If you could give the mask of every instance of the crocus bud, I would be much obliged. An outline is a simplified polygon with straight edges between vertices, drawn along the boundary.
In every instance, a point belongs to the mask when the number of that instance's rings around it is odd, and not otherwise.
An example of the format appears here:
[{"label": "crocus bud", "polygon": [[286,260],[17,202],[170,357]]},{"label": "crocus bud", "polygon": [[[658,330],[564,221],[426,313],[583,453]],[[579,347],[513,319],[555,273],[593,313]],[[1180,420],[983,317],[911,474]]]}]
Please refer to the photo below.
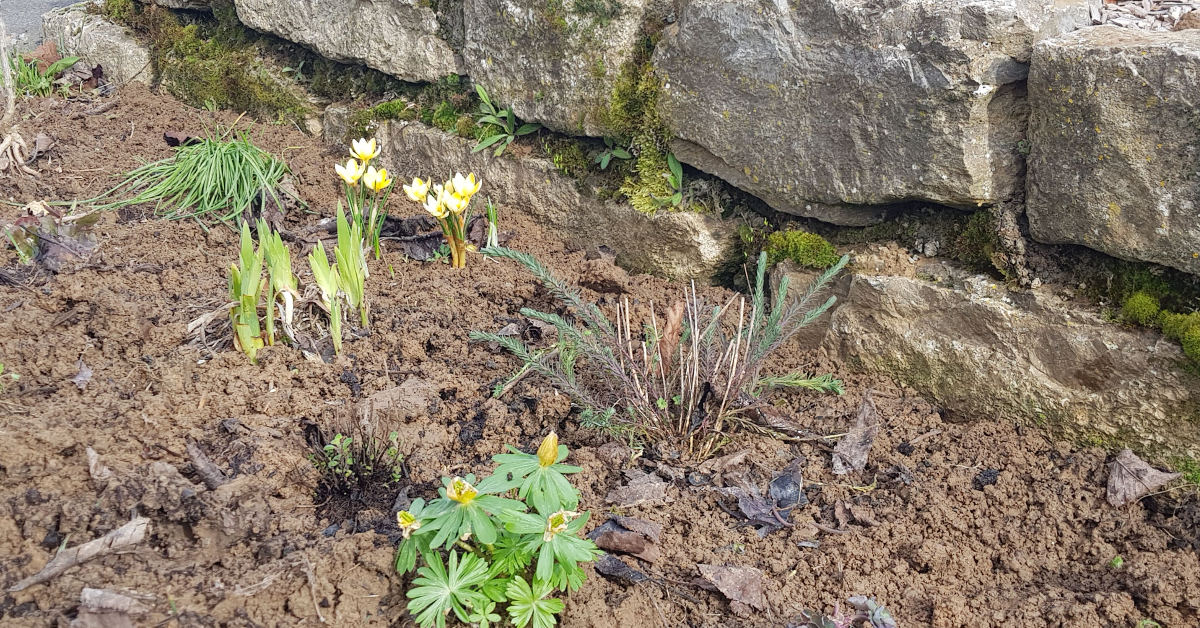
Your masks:
[{"label": "crocus bud", "polygon": [[552,465],[557,461],[558,449],[558,439],[556,433],[552,431],[542,442],[537,450],[537,454],[540,466],[544,467],[548,467]]}]

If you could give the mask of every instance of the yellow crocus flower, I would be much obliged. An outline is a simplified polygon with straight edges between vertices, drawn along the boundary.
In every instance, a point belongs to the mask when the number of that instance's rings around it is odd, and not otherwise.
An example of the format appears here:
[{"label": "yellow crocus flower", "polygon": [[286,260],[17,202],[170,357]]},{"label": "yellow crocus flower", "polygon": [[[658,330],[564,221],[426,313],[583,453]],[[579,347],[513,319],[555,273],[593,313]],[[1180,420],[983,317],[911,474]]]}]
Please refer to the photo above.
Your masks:
[{"label": "yellow crocus flower", "polygon": [[455,193],[467,199],[474,195],[481,188],[481,181],[477,181],[474,173],[470,173],[465,177],[459,173],[455,173],[453,180],[453,186]]},{"label": "yellow crocus flower", "polygon": [[469,203],[469,199],[462,197],[455,193],[446,193],[442,202],[449,211],[457,215],[463,213],[466,209]]},{"label": "yellow crocus flower", "polygon": [[352,141],[351,155],[361,160],[366,163],[378,156],[380,152],[380,150],[374,137],[369,140],[363,138]]},{"label": "yellow crocus flower", "polygon": [[377,192],[381,191],[391,185],[392,179],[388,178],[388,173],[386,169],[381,169],[377,170],[372,166],[368,166],[366,172],[362,178],[362,182],[367,188]]},{"label": "yellow crocus flower", "polygon": [[344,166],[341,164],[335,164],[335,171],[347,184],[352,186],[356,185],[364,173],[363,165],[354,159],[349,159]]},{"label": "yellow crocus flower", "polygon": [[410,185],[403,185],[403,190],[410,200],[420,203],[425,201],[429,191],[430,183],[419,178],[415,178]]},{"label": "yellow crocus flower", "polygon": [[423,206],[424,209],[436,218],[440,219],[445,217],[447,212],[445,208],[440,202],[438,197],[432,194],[428,194],[425,198]]}]

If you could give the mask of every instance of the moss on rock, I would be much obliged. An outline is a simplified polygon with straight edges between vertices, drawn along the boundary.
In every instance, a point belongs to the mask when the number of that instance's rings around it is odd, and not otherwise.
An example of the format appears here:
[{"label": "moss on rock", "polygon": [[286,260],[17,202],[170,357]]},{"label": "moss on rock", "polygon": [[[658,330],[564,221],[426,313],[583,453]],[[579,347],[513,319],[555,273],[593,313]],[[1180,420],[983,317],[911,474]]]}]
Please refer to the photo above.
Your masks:
[{"label": "moss on rock", "polygon": [[213,17],[189,13],[186,18],[156,5],[143,5],[122,0],[107,0],[99,9],[102,14],[147,36],[150,43],[152,65],[158,80],[168,92],[192,106],[231,109],[266,119],[299,120],[309,113],[308,107],[290,88],[287,82],[273,76],[262,62],[254,43],[259,36],[241,25],[229,0],[213,1]]},{"label": "moss on rock", "polygon": [[1122,306],[1122,317],[1129,322],[1144,326],[1153,326],[1157,320],[1160,310],[1159,300],[1153,296],[1144,292],[1137,292],[1127,298]]},{"label": "moss on rock", "polygon": [[789,260],[803,267],[821,270],[831,267],[838,262],[839,258],[834,247],[829,241],[817,234],[798,230],[774,231],[768,235],[765,250],[768,255],[768,261],[772,265],[780,261]]}]

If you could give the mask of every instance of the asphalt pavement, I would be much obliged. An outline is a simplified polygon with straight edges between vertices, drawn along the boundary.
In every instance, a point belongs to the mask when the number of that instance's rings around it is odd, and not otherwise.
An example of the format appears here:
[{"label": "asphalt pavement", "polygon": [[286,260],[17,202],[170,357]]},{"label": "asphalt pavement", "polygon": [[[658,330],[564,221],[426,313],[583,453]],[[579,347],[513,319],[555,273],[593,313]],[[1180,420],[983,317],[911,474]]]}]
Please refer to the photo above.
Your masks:
[{"label": "asphalt pavement", "polygon": [[53,8],[73,4],[75,0],[0,0],[0,17],[5,23],[10,34],[14,39],[18,49],[29,49],[37,45],[41,39],[41,15]]}]

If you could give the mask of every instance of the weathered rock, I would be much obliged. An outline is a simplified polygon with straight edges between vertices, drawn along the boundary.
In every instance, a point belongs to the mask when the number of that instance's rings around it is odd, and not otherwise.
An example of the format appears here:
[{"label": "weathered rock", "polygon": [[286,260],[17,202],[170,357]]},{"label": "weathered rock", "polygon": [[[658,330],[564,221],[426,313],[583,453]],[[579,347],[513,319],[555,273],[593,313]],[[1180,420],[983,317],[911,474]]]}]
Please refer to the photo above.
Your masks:
[{"label": "weathered rock", "polygon": [[461,72],[459,62],[449,44],[438,35],[439,25],[437,15],[426,3],[415,0],[364,1],[356,0],[284,1],[270,0],[234,0],[239,19],[248,26],[312,48],[322,55],[338,61],[360,63],[407,81],[434,81],[449,74]]},{"label": "weathered rock", "polygon": [[511,106],[517,116],[528,121],[534,121],[561,132],[599,136],[606,131],[603,120],[617,78],[624,64],[634,55],[648,0],[611,0],[586,4],[592,10],[581,10],[585,3],[571,2],[549,3],[544,0],[465,0],[464,5],[465,44],[463,53],[468,73],[474,81],[485,86],[495,102]]},{"label": "weathered rock", "polygon": [[1040,293],[1011,293],[985,277],[957,275],[937,263],[920,266],[919,275],[938,277],[938,283],[897,276],[855,276],[847,297],[834,313],[824,347],[855,369],[886,373],[936,400],[950,411],[978,417],[996,417],[1044,425],[1068,435],[1151,448],[1162,455],[1200,453],[1200,435],[1194,428],[1200,417],[1200,378],[1183,370],[1181,349],[1154,332],[1128,329],[1102,320],[1099,316]]},{"label": "weathered rock", "polygon": [[1149,33],[1101,26],[1040,43],[1035,50],[1029,85],[1031,108],[1028,213],[1032,237],[1042,242],[1080,244],[1121,258],[1155,262],[1200,275],[1200,178],[1194,176],[1200,159],[1200,130],[1195,121],[1200,101],[1200,30]]},{"label": "weathered rock", "polygon": [[720,177],[765,200],[777,210],[848,225],[881,220],[877,209],[859,206],[922,200],[963,207],[1003,200],[1020,191],[1023,166],[1017,143],[1023,139],[1027,116],[1023,87],[1032,44],[1040,37],[1067,31],[1089,19],[1084,0],[990,0],[970,3],[939,0],[896,0],[884,4],[862,0],[817,0],[788,3],[770,1],[686,0],[680,8],[678,22],[667,30],[652,59],[664,82],[659,108],[679,139],[671,147],[683,161]]},{"label": "weathered rock", "polygon": [[150,84],[154,80],[149,49],[127,29],[110,22],[101,16],[87,11],[94,2],[84,2],[48,11],[42,18],[43,38],[56,44],[60,54],[67,56],[78,56],[93,64],[101,65],[107,79],[115,84],[134,81]]},{"label": "weathered rock", "polygon": [[[562,175],[549,160],[532,157],[495,157],[488,151],[471,153],[474,143],[419,123],[392,122],[381,124],[376,134],[381,146],[383,164],[401,180],[409,180],[413,177],[445,176],[456,171],[476,173],[484,182],[484,194],[502,207],[511,206],[536,218],[539,223],[556,231],[572,246],[586,249],[603,242],[617,252],[617,262],[624,268],[679,278],[711,276],[733,246],[735,226],[714,216],[687,212],[664,212],[651,216],[638,212],[627,204],[603,201],[579,192],[574,181]],[[325,112],[326,129],[341,129],[337,110]],[[341,136],[326,134],[326,139],[340,144]]]}]

